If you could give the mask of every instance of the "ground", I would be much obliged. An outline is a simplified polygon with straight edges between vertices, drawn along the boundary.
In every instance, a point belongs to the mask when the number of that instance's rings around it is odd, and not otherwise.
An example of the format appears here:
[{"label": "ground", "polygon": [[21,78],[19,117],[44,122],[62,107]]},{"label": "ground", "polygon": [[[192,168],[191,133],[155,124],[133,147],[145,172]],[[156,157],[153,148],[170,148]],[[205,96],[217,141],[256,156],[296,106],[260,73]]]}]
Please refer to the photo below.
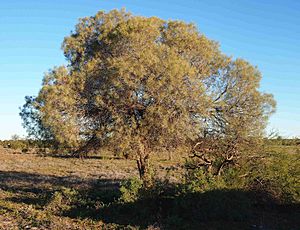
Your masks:
[{"label": "ground", "polygon": [[[52,229],[95,229],[98,225],[104,227],[102,221],[94,221],[87,219],[80,220],[63,216],[56,216],[48,213],[46,209],[49,198],[57,191],[68,188],[83,191],[88,191],[96,185],[102,190],[107,190],[108,194],[113,188],[118,188],[121,181],[128,178],[138,176],[134,160],[121,159],[110,155],[94,156],[84,160],[66,156],[45,156],[41,154],[26,154],[13,150],[0,148],[0,229],[47,229],[50,227]],[[172,162],[161,159],[156,168],[167,168]],[[104,228],[114,228],[114,225],[110,226],[108,225]]]},{"label": "ground", "polygon": [[[32,225],[40,226],[38,223],[34,223],[27,218],[35,218],[34,215],[43,215],[43,206],[38,203],[43,201],[43,197],[55,192],[63,187],[78,189],[86,189],[91,186],[100,179],[103,181],[107,180],[113,186],[117,186],[119,181],[130,176],[135,175],[134,162],[129,160],[97,159],[88,159],[82,160],[75,158],[47,157],[34,154],[15,154],[11,152],[0,153],[0,213],[0,229],[33,229]],[[78,224],[78,220],[73,220],[69,218],[55,218],[55,216],[51,216],[53,224],[52,228],[57,229],[65,228],[66,229],[74,229],[76,225],[84,227],[85,223]]]},{"label": "ground", "polygon": [[[110,155],[94,156],[83,160],[65,156],[55,156],[23,153],[1,148],[0,156],[0,229],[145,229],[159,229],[159,224],[155,223],[146,226],[142,226],[139,221],[126,219],[126,216],[110,216],[115,210],[123,210],[127,211],[127,207],[120,207],[109,204],[111,198],[113,193],[117,193],[120,183],[125,179],[138,176],[136,168],[135,161],[123,159]],[[300,215],[299,206],[288,209],[258,209],[254,211],[254,217],[248,222],[219,220],[207,222],[195,229],[243,229],[297,229],[300,225],[299,219]],[[162,177],[164,172],[173,165],[179,165],[179,161],[172,161],[162,158],[154,159],[156,172]],[[75,191],[79,191],[80,197],[85,197],[80,200],[81,204],[75,207],[65,204],[66,200],[78,195]],[[235,192],[222,193],[220,197],[237,196]],[[218,200],[215,209],[222,208],[222,200]],[[213,194],[200,195],[199,199],[205,200],[207,196],[215,196]],[[141,204],[133,204],[128,207],[129,213],[136,206]],[[177,220],[173,220],[176,227]]]}]

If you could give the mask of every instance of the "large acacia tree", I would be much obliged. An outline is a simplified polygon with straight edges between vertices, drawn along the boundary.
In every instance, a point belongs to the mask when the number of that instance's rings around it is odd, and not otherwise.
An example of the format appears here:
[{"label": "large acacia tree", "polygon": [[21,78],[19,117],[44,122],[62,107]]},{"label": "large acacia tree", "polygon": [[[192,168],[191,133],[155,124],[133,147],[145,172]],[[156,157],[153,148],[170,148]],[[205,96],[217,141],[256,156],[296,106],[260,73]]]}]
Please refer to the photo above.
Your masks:
[{"label": "large acacia tree", "polygon": [[51,131],[56,140],[66,146],[74,147],[81,151],[91,148],[97,148],[108,143],[116,151],[125,151],[136,159],[140,175],[144,180],[147,176],[149,160],[152,153],[163,148],[170,149],[201,137],[210,136],[221,138],[236,136],[260,136],[274,104],[270,95],[259,92],[260,75],[258,70],[243,60],[233,61],[219,51],[218,44],[202,35],[194,25],[178,21],[167,21],[154,17],[134,16],[124,11],[113,10],[107,13],[100,11],[94,16],[81,19],[70,36],[66,37],[62,46],[68,65],[55,68],[47,73],[36,101],[36,110],[43,126]]}]

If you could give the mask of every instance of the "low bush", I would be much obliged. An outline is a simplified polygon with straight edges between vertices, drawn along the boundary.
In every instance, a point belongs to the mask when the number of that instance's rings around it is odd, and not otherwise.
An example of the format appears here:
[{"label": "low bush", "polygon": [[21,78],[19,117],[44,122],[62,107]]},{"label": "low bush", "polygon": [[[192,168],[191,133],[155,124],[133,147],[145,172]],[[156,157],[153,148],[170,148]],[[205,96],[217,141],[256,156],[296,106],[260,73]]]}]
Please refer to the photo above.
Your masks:
[{"label": "low bush", "polygon": [[50,199],[49,203],[46,205],[45,209],[52,214],[57,214],[55,215],[61,214],[65,212],[67,212],[71,210],[73,205],[77,203],[79,198],[79,193],[75,190],[68,188],[64,188],[64,186],[61,190],[54,192],[54,193]]},{"label": "low bush", "polygon": [[217,189],[222,189],[226,187],[224,180],[222,177],[212,175],[212,174],[206,172],[201,168],[200,168],[192,170],[188,170],[184,178],[184,183],[183,181],[182,187],[183,191],[187,193],[202,192],[209,191]]},{"label": "low bush", "polygon": [[140,194],[140,190],[142,189],[143,182],[139,179],[135,177],[134,177],[122,183],[120,188],[121,196],[119,200],[122,202],[131,202],[135,201],[139,198]]},{"label": "low bush", "polygon": [[271,154],[265,159],[263,163],[259,164],[253,172],[249,181],[249,188],[252,189],[265,192],[276,200],[280,203],[295,203],[300,202],[300,160],[298,155],[279,153],[281,154],[275,153],[277,154]]}]

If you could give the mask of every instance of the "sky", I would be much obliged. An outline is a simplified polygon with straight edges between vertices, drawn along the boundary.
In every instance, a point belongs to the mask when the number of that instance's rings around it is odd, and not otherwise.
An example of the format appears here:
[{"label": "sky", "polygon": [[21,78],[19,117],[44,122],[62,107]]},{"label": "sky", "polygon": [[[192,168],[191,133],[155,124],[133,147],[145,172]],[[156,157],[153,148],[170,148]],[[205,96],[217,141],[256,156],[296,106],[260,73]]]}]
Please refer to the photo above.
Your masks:
[{"label": "sky", "polygon": [[97,11],[102,10],[106,11],[124,8],[136,15],[149,16],[157,16],[164,19],[176,19],[194,23],[198,26],[199,30],[211,39],[219,42],[221,50],[234,58],[244,58],[259,68],[263,76],[261,87],[261,91],[273,94],[277,102],[277,110],[270,120],[268,131],[273,130],[285,137],[300,137],[300,0],[294,0],[164,0],[34,0],[0,0],[0,139],[8,139],[14,134],[25,136],[25,131],[22,127],[22,122],[19,116],[19,109],[24,103],[24,96],[29,95],[38,95],[44,73],[54,66],[67,64],[60,46],[64,37],[69,35],[78,21],[78,18],[95,15]]}]

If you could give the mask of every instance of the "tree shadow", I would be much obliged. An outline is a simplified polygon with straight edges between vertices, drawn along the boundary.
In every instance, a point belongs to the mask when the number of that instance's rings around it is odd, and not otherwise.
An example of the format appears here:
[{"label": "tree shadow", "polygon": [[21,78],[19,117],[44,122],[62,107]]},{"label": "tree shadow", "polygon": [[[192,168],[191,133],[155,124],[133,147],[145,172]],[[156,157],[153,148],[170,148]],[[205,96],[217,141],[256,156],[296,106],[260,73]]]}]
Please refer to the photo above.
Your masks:
[{"label": "tree shadow", "polygon": [[[130,203],[114,202],[117,200],[111,200],[100,207],[90,206],[88,209],[82,206],[75,206],[70,210],[62,214],[72,218],[89,218],[95,220],[100,220],[106,223],[114,223],[123,226],[136,226],[144,228],[157,225],[163,229],[279,229],[296,229],[300,224],[300,204],[288,204],[290,205],[279,204],[273,199],[267,195],[256,191],[230,190],[223,189],[219,190],[214,190],[201,193],[189,193],[178,196],[163,194],[142,199]],[[102,193],[96,200],[105,200]],[[263,200],[257,198],[264,196]],[[90,194],[94,194],[93,190]]]},{"label": "tree shadow", "polygon": [[0,171],[0,190],[12,193],[12,197],[6,199],[16,203],[22,203],[30,205],[34,205],[40,208],[45,207],[51,200],[55,192],[60,191],[65,188],[72,189],[76,191],[81,195],[82,194],[88,195],[91,199],[96,199],[99,193],[103,193],[110,191],[108,194],[116,194],[116,191],[119,191],[120,180],[102,179],[86,179],[88,178],[83,179],[79,177],[73,176],[62,176],[44,175],[32,173],[23,172],[7,171]]},{"label": "tree shadow", "polygon": [[[300,204],[279,204],[274,200],[266,195],[257,191],[232,190],[224,189],[215,190],[199,193],[187,193],[176,196],[175,187],[170,186],[168,192],[146,194],[143,199],[138,199],[137,201],[124,203],[120,201],[120,180],[115,180],[103,179],[99,180],[93,179],[84,179],[77,177],[61,177],[49,175],[41,175],[32,173],[5,171],[0,171],[0,189],[11,193],[7,200],[17,203],[33,205],[35,208],[44,210],[55,198],[55,193],[59,191],[63,198],[63,202],[67,202],[68,208],[53,214],[60,216],[68,217],[76,219],[83,219],[100,220],[106,223],[113,223],[122,226],[137,226],[142,229],[151,226],[157,226],[163,229],[297,229],[300,225]],[[73,189],[77,193],[64,193],[63,188]],[[62,203],[53,203],[59,207]]]}]

